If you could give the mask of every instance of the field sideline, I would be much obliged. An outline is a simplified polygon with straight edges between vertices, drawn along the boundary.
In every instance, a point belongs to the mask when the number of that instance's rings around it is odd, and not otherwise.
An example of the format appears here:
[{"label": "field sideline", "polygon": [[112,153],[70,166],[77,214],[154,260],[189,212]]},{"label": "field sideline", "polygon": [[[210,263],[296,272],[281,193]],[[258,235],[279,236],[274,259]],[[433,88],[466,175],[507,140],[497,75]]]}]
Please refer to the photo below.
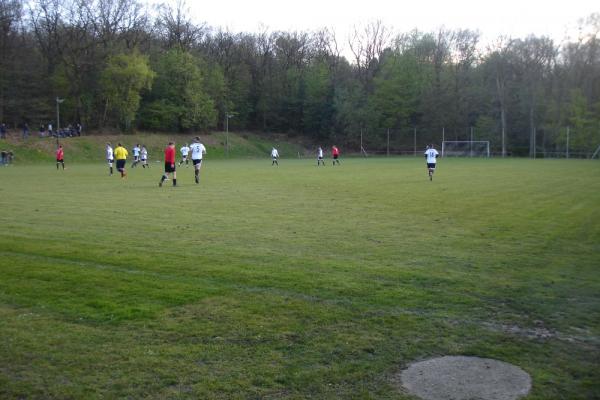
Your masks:
[{"label": "field sideline", "polygon": [[128,180],[109,175],[105,163],[67,164],[67,171],[56,171],[53,163],[0,168],[0,398],[131,398],[276,399],[337,398],[410,399],[399,388],[395,375],[411,361],[442,355],[478,355],[517,364],[533,376],[533,389],[527,399],[592,399],[600,395],[600,163],[586,160],[442,159],[432,182],[428,180],[423,158],[342,159],[342,167],[316,167],[313,160],[280,160],[281,167],[270,167],[270,160],[211,160],[207,158],[199,187],[193,183],[193,168],[178,168],[178,187],[157,187],[162,165],[153,163],[151,170],[129,169]]}]

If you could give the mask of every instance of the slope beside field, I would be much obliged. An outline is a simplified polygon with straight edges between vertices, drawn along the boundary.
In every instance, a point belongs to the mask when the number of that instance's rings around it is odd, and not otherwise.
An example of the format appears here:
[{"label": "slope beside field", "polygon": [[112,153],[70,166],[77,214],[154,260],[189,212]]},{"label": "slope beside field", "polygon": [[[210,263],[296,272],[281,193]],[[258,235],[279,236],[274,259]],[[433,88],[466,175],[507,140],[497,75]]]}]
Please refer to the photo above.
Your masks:
[{"label": "slope beside field", "polygon": [[[136,134],[106,135],[97,134],[66,138],[60,138],[58,142],[64,147],[66,162],[96,162],[105,160],[105,146],[108,141],[115,147],[119,141],[130,151],[135,144],[146,145],[148,150],[151,162],[155,161],[162,162],[164,148],[169,141],[174,141],[178,149],[185,143],[190,144],[195,134],[173,134],[140,132]],[[273,135],[267,137],[249,133],[233,133],[215,132],[215,133],[200,135],[201,141],[206,147],[211,159],[229,158],[245,158],[268,157],[273,146],[277,147],[281,155],[288,158],[296,158],[314,153],[311,145],[304,144],[299,140],[294,141],[283,135]],[[8,139],[0,141],[0,150],[11,150],[15,155],[15,162],[28,164],[42,162],[50,162],[55,159],[55,151],[57,146],[57,139],[49,137],[40,138],[33,135],[24,140],[14,132]],[[227,141],[229,141],[229,155],[225,150]]]},{"label": "slope beside field", "polygon": [[130,170],[128,180],[108,176],[105,163],[73,163],[58,172],[51,162],[0,168],[0,398],[135,398],[272,399],[337,398],[409,399],[398,387],[396,374],[412,361],[442,355],[475,355],[518,364],[533,377],[533,387],[528,399],[592,399],[600,392],[600,286],[598,256],[600,248],[600,163],[582,160],[442,159],[432,183],[427,179],[424,161],[420,158],[343,159],[340,167],[316,167],[313,160],[283,160],[273,168],[268,157],[256,160],[213,160],[209,149],[200,185],[194,185],[192,168],[178,168],[178,187],[156,185],[162,172],[158,164]]}]

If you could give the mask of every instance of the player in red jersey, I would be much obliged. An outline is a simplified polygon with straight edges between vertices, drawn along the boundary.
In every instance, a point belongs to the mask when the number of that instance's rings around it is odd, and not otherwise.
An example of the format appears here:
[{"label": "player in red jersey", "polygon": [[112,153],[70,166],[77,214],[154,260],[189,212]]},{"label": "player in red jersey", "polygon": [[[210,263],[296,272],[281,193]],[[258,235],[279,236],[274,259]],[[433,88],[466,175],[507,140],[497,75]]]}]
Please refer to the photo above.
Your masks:
[{"label": "player in red jersey", "polygon": [[334,145],[333,147],[332,145],[332,151],[333,165],[334,167],[337,161],[338,166],[339,165],[340,165],[339,157],[340,153],[338,148]]},{"label": "player in red jersey", "polygon": [[56,152],[56,165],[57,171],[59,168],[59,164],[62,164],[63,171],[65,169],[64,158],[64,152],[61,144],[59,146]]},{"label": "player in red jersey", "polygon": [[169,174],[173,172],[173,186],[176,186],[176,177],[175,154],[175,146],[174,142],[169,142],[167,147],[165,149],[165,172],[160,181],[158,186],[162,187],[164,181],[169,179]]}]

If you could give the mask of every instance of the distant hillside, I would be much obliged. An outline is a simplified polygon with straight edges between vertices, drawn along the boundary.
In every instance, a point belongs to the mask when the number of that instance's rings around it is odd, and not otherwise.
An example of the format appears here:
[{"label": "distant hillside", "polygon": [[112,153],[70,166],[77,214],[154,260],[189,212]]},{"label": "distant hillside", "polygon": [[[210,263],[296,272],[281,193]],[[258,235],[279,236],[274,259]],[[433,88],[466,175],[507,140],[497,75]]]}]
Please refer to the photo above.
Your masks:
[{"label": "distant hillside", "polygon": [[[164,146],[171,140],[175,142],[178,149],[185,143],[189,144],[195,135],[139,132],[135,134],[116,134],[112,135],[102,134],[60,139],[64,149],[66,162],[92,162],[103,161],[105,157],[104,151],[106,142],[110,142],[115,146],[120,141],[129,151],[137,143],[146,145],[151,161],[162,160]],[[282,135],[263,136],[255,134],[242,134],[229,132],[230,149],[229,158],[250,158],[269,157],[271,148],[275,145],[283,158],[293,158],[315,153],[312,145],[299,141],[292,141],[289,137]],[[50,161],[54,160],[56,145],[56,138],[40,138],[33,136],[26,140],[22,140],[19,136],[13,135],[4,140],[0,140],[0,150],[11,150],[15,155],[15,163],[32,163]],[[212,159],[226,158],[225,149],[226,136],[223,131],[206,135],[200,135],[201,141],[207,148],[207,158]]]}]

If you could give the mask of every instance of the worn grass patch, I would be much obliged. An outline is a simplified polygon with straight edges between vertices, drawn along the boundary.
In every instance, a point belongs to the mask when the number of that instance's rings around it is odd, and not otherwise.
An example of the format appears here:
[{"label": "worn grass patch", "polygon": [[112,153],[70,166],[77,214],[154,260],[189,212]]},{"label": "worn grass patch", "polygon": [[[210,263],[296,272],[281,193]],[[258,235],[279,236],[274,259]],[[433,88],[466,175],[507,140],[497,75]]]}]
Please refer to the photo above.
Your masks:
[{"label": "worn grass patch", "polygon": [[423,159],[342,159],[342,167],[315,167],[313,160],[282,160],[280,168],[270,167],[270,160],[207,161],[203,167],[201,186],[193,185],[193,168],[179,168],[178,186],[158,188],[159,168],[131,170],[127,181],[108,176],[104,164],[73,164],[63,173],[50,164],[0,168],[0,398],[17,398],[409,398],[398,390],[393,377],[412,361],[443,355],[472,355],[517,364],[532,376],[533,386],[528,399],[593,398],[599,393],[600,325],[600,163],[576,160],[442,160],[433,182],[428,182]]}]

